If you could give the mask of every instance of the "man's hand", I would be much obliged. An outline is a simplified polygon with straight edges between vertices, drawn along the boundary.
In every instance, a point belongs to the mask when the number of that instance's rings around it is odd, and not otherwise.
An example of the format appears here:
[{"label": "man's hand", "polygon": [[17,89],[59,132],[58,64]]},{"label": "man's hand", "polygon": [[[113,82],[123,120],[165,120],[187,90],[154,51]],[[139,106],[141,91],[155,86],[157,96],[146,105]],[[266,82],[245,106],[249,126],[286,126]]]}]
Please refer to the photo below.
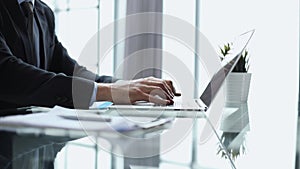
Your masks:
[{"label": "man's hand", "polygon": [[149,78],[140,79],[129,81],[119,81],[115,83],[111,84],[98,84],[97,99],[99,101],[110,101],[116,104],[131,104],[137,101],[146,101],[161,105],[166,105],[173,104],[173,100],[174,96],[181,96],[181,94],[177,93],[173,85],[172,81],[159,79],[152,77],[147,77]]}]

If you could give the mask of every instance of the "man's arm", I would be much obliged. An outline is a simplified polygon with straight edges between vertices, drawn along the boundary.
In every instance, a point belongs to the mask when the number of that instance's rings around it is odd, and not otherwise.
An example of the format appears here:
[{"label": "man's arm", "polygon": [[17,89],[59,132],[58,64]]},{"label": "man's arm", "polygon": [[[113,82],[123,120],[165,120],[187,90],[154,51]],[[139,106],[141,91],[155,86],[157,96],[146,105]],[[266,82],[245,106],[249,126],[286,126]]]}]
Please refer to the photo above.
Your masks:
[{"label": "man's arm", "polygon": [[21,106],[33,105],[42,106],[47,106],[51,107],[55,105],[59,105],[67,107],[75,107],[84,108],[88,107],[93,88],[93,81],[87,80],[82,78],[67,76],[63,74],[59,74],[43,70],[24,62],[13,55],[5,41],[0,28],[0,76],[1,80],[0,87],[0,100],[9,103]]},{"label": "man's arm", "polygon": [[99,76],[89,71],[84,67],[80,65],[68,55],[67,51],[55,37],[55,48],[53,58],[53,64],[51,69],[55,72],[62,72],[68,75],[88,79],[92,81],[96,81],[98,84],[97,88],[94,88],[94,92],[90,96],[92,101],[111,101],[115,103],[129,104],[142,100],[153,102],[157,104],[165,105],[169,104],[173,104],[172,100],[176,93],[171,81],[168,81],[154,78],[150,78],[140,79],[132,81],[122,81],[119,83],[111,83],[117,80],[109,76]]}]

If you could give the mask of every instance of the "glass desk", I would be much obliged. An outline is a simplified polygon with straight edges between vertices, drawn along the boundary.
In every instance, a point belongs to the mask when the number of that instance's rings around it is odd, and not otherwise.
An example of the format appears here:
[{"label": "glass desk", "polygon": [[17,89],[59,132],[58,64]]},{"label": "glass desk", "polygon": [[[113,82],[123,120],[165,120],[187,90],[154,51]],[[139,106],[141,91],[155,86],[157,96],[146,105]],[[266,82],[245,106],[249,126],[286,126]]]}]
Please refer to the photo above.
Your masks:
[{"label": "glass desk", "polygon": [[[158,118],[163,119],[166,117],[172,117],[176,116],[181,119],[176,119],[175,122],[159,125],[144,129],[140,129],[128,132],[117,131],[111,132],[103,131],[95,132],[97,131],[78,130],[43,127],[34,127],[22,124],[8,123],[4,121],[0,121],[1,137],[0,162],[1,168],[18,168],[22,167],[29,168],[71,168],[78,167],[78,162],[82,165],[91,166],[91,164],[95,164],[92,168],[100,168],[104,166],[107,161],[103,161],[102,158],[98,159],[99,151],[106,152],[106,156],[109,156],[110,160],[108,160],[110,168],[130,168],[131,165],[144,165],[157,167],[161,164],[160,154],[170,151],[179,144],[190,134],[196,119],[204,119],[203,113],[187,112],[172,112],[154,113],[151,111],[147,112],[143,111],[148,118],[142,117],[137,117],[133,114],[124,112],[112,112],[105,112],[105,115],[116,116],[123,116],[124,119],[131,122],[147,124]],[[67,160],[68,164],[63,160],[58,160],[54,163],[57,153],[60,154],[61,150],[65,151],[63,159],[67,159],[75,154],[75,158],[83,158],[78,152],[69,152],[70,145],[88,148],[92,148],[94,152],[94,158],[82,160]],[[41,118],[42,114],[36,114],[35,118]],[[51,116],[51,120],[55,123],[55,119]],[[82,154],[85,156],[90,154]],[[15,115],[13,119],[17,118]]]},{"label": "glass desk", "polygon": [[[140,132],[125,135],[121,134],[94,133],[87,136],[86,132],[81,132],[68,130],[50,129],[20,128],[8,129],[2,126],[0,135],[1,141],[0,168],[11,168],[15,169],[24,168],[40,168],[73,169],[79,168],[96,169],[108,168],[117,169],[121,168],[144,169],[170,169],[208,169],[255,168],[294,168],[295,164],[296,144],[296,126],[297,118],[289,123],[284,123],[285,117],[277,114],[276,107],[265,114],[261,113],[262,110],[252,106],[253,102],[240,104],[227,103],[220,117],[217,121],[213,128],[207,126],[208,122],[200,113],[199,116],[183,118],[181,113],[172,125],[165,125]],[[132,121],[137,119],[132,118],[130,114],[124,117]]]}]

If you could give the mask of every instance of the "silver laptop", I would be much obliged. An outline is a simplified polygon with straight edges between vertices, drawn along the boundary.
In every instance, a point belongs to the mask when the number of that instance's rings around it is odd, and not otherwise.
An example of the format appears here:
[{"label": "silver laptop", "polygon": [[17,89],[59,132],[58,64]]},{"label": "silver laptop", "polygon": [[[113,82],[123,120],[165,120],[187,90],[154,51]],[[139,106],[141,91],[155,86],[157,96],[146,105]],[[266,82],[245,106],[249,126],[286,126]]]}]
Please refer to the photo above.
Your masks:
[{"label": "silver laptop", "polygon": [[218,92],[225,80],[228,75],[233,69],[240,58],[243,52],[253,35],[256,30],[252,30],[242,34],[237,37],[234,48],[231,54],[222,61],[222,67],[215,73],[205,89],[201,95],[199,99],[192,99],[182,102],[176,102],[172,105],[163,106],[159,106],[152,103],[146,102],[137,102],[133,105],[113,105],[108,107],[109,109],[130,110],[161,110],[184,111],[206,111],[209,107],[216,96]]}]

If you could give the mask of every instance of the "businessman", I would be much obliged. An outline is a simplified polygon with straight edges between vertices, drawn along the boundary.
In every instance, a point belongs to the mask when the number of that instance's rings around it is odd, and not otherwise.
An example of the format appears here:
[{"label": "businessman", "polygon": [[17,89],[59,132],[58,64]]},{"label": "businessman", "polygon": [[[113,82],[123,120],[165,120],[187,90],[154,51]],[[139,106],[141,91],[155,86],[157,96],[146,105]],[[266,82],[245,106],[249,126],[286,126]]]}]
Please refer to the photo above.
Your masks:
[{"label": "businessman", "polygon": [[32,105],[51,107],[57,105],[74,108],[88,108],[93,101],[111,101],[115,103],[119,103],[126,104],[141,100],[153,102],[159,104],[173,104],[172,98],[177,94],[173,86],[171,81],[163,80],[151,77],[119,83],[114,83],[118,80],[109,76],[99,76],[89,71],[84,67],[80,65],[68,55],[67,51],[59,41],[55,33],[54,16],[52,11],[46,4],[39,0],[0,0],[0,77],[1,81],[0,86],[0,108],[11,108]]}]

